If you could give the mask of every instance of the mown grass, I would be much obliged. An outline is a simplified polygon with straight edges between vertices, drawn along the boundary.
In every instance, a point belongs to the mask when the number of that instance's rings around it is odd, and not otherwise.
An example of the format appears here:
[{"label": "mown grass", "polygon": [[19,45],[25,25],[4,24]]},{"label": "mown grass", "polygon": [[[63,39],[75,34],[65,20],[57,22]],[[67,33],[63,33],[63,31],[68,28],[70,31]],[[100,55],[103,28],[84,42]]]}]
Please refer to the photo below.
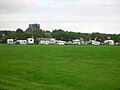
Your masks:
[{"label": "mown grass", "polygon": [[0,45],[0,90],[120,90],[120,47],[118,46],[49,46],[29,45]]}]

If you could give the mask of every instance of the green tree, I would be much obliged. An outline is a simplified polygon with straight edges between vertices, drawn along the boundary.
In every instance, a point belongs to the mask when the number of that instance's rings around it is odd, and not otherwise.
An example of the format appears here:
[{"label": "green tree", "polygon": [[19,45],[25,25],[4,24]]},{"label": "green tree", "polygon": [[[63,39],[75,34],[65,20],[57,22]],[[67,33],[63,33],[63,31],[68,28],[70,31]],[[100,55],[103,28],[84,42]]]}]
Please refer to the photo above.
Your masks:
[{"label": "green tree", "polygon": [[18,28],[16,31],[16,33],[22,34],[24,31],[22,29]]}]

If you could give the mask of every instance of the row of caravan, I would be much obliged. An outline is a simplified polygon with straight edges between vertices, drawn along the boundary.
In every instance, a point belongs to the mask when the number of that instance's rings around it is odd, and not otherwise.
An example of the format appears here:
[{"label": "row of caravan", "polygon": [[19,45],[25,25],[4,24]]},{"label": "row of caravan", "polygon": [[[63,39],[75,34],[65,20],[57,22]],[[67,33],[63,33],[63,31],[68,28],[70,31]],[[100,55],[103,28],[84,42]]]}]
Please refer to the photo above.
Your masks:
[{"label": "row of caravan", "polygon": [[104,42],[100,42],[95,40],[85,41],[81,38],[80,39],[76,39],[71,41],[65,42],[67,41],[58,40],[51,38],[52,39],[46,38],[41,38],[37,41],[39,41],[39,44],[48,45],[48,44],[52,44],[65,45],[63,44],[72,45],[85,45],[89,44],[96,45],[104,45],[102,44],[107,45],[117,45],[120,43],[116,43],[112,40],[105,40]]},{"label": "row of caravan", "polygon": [[[60,45],[71,44],[75,45],[78,44],[79,45],[85,43],[82,41],[81,43],[79,39],[74,39],[76,40],[66,42],[66,41],[61,40],[57,40],[53,38],[38,38],[36,39],[38,42],[38,44],[45,45],[50,45],[48,44],[52,45],[56,45],[54,44]],[[11,39],[7,39],[7,44],[34,44],[35,43],[34,40],[35,42],[34,38],[29,38],[26,40],[17,40]]]},{"label": "row of caravan", "polygon": [[[44,45],[52,44],[53,45],[54,44],[63,45],[67,42],[61,40],[57,40],[53,38],[50,39],[46,38],[42,38],[38,39],[39,42],[37,43]],[[34,38],[29,38],[26,40],[17,40],[11,39],[7,39],[7,44],[34,44],[35,42]]]},{"label": "row of caravan", "polygon": [[48,44],[52,45],[57,44],[58,45],[62,45],[66,44],[66,41],[58,40],[57,40],[53,38],[40,38],[38,39],[39,43],[39,44],[46,45],[50,45]]},{"label": "row of caravan", "polygon": [[[48,44],[52,45],[56,45],[54,44],[61,45],[66,45],[64,44],[71,45],[85,45],[89,44],[96,45],[104,45],[102,44],[108,45],[112,45],[117,44],[112,40],[106,40],[103,42],[102,43],[98,41],[94,40],[89,41],[85,41],[82,39],[76,39],[71,41],[65,42],[67,41],[57,40],[53,38],[38,38],[35,40],[39,41],[36,43],[43,45],[50,45]],[[34,38],[29,38],[26,40],[21,40],[7,39],[7,44],[34,44],[35,42]]]},{"label": "row of caravan", "polygon": [[116,43],[112,40],[106,40],[102,43],[98,41],[94,40],[91,40],[92,45],[98,45],[102,44],[109,45],[114,45]]},{"label": "row of caravan", "polygon": [[7,44],[34,44],[34,39],[33,38],[29,38],[26,40],[17,40],[11,39],[7,39]]}]

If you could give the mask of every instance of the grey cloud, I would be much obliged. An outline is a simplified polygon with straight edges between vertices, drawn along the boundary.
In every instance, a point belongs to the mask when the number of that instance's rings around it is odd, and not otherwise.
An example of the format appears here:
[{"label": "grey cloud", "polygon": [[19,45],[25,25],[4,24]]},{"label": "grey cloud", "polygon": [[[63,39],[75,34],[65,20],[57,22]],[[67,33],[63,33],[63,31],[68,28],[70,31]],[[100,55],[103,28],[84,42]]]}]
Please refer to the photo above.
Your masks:
[{"label": "grey cloud", "polygon": [[[94,31],[110,33],[119,33],[120,23],[120,0],[53,0],[47,1],[43,0],[0,0],[0,22],[1,20],[0,27],[2,28],[6,28],[15,29],[19,27],[21,27],[25,29],[28,24],[31,23],[38,23],[43,24],[40,26],[44,29],[48,29],[50,30],[60,28],[67,30],[81,31],[80,30],[87,32],[94,32]],[[50,1],[51,1],[53,2],[51,3]]]},{"label": "grey cloud", "polygon": [[0,13],[10,13],[22,11],[26,5],[25,2],[24,2],[21,0],[0,0]]}]

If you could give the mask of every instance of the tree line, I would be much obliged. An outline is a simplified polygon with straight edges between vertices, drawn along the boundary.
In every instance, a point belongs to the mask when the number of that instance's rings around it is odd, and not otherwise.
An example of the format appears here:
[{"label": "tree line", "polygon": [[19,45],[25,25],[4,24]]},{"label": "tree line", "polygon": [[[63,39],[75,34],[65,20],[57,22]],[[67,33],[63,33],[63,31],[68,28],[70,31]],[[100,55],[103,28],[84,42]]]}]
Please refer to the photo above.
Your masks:
[{"label": "tree line", "polygon": [[[79,39],[81,38],[85,40],[86,41],[88,41],[92,39],[92,40],[96,38],[97,41],[103,42],[103,41],[108,39],[108,37],[109,37],[116,42],[120,42],[120,34],[108,34],[96,32],[92,33],[85,33],[75,32],[71,32],[65,31],[61,29],[56,30],[58,29],[56,29],[52,31],[46,31],[41,29],[37,30],[32,30],[29,28],[24,31],[22,29],[18,28],[16,31],[12,31],[8,30],[10,31],[5,30],[1,30],[0,33],[0,43],[6,43],[7,39],[10,38],[14,39],[15,40],[22,40],[33,37],[35,38],[35,40],[38,38],[54,38],[58,40],[70,41],[75,39]],[[37,41],[35,41],[36,42],[37,44]]]}]

